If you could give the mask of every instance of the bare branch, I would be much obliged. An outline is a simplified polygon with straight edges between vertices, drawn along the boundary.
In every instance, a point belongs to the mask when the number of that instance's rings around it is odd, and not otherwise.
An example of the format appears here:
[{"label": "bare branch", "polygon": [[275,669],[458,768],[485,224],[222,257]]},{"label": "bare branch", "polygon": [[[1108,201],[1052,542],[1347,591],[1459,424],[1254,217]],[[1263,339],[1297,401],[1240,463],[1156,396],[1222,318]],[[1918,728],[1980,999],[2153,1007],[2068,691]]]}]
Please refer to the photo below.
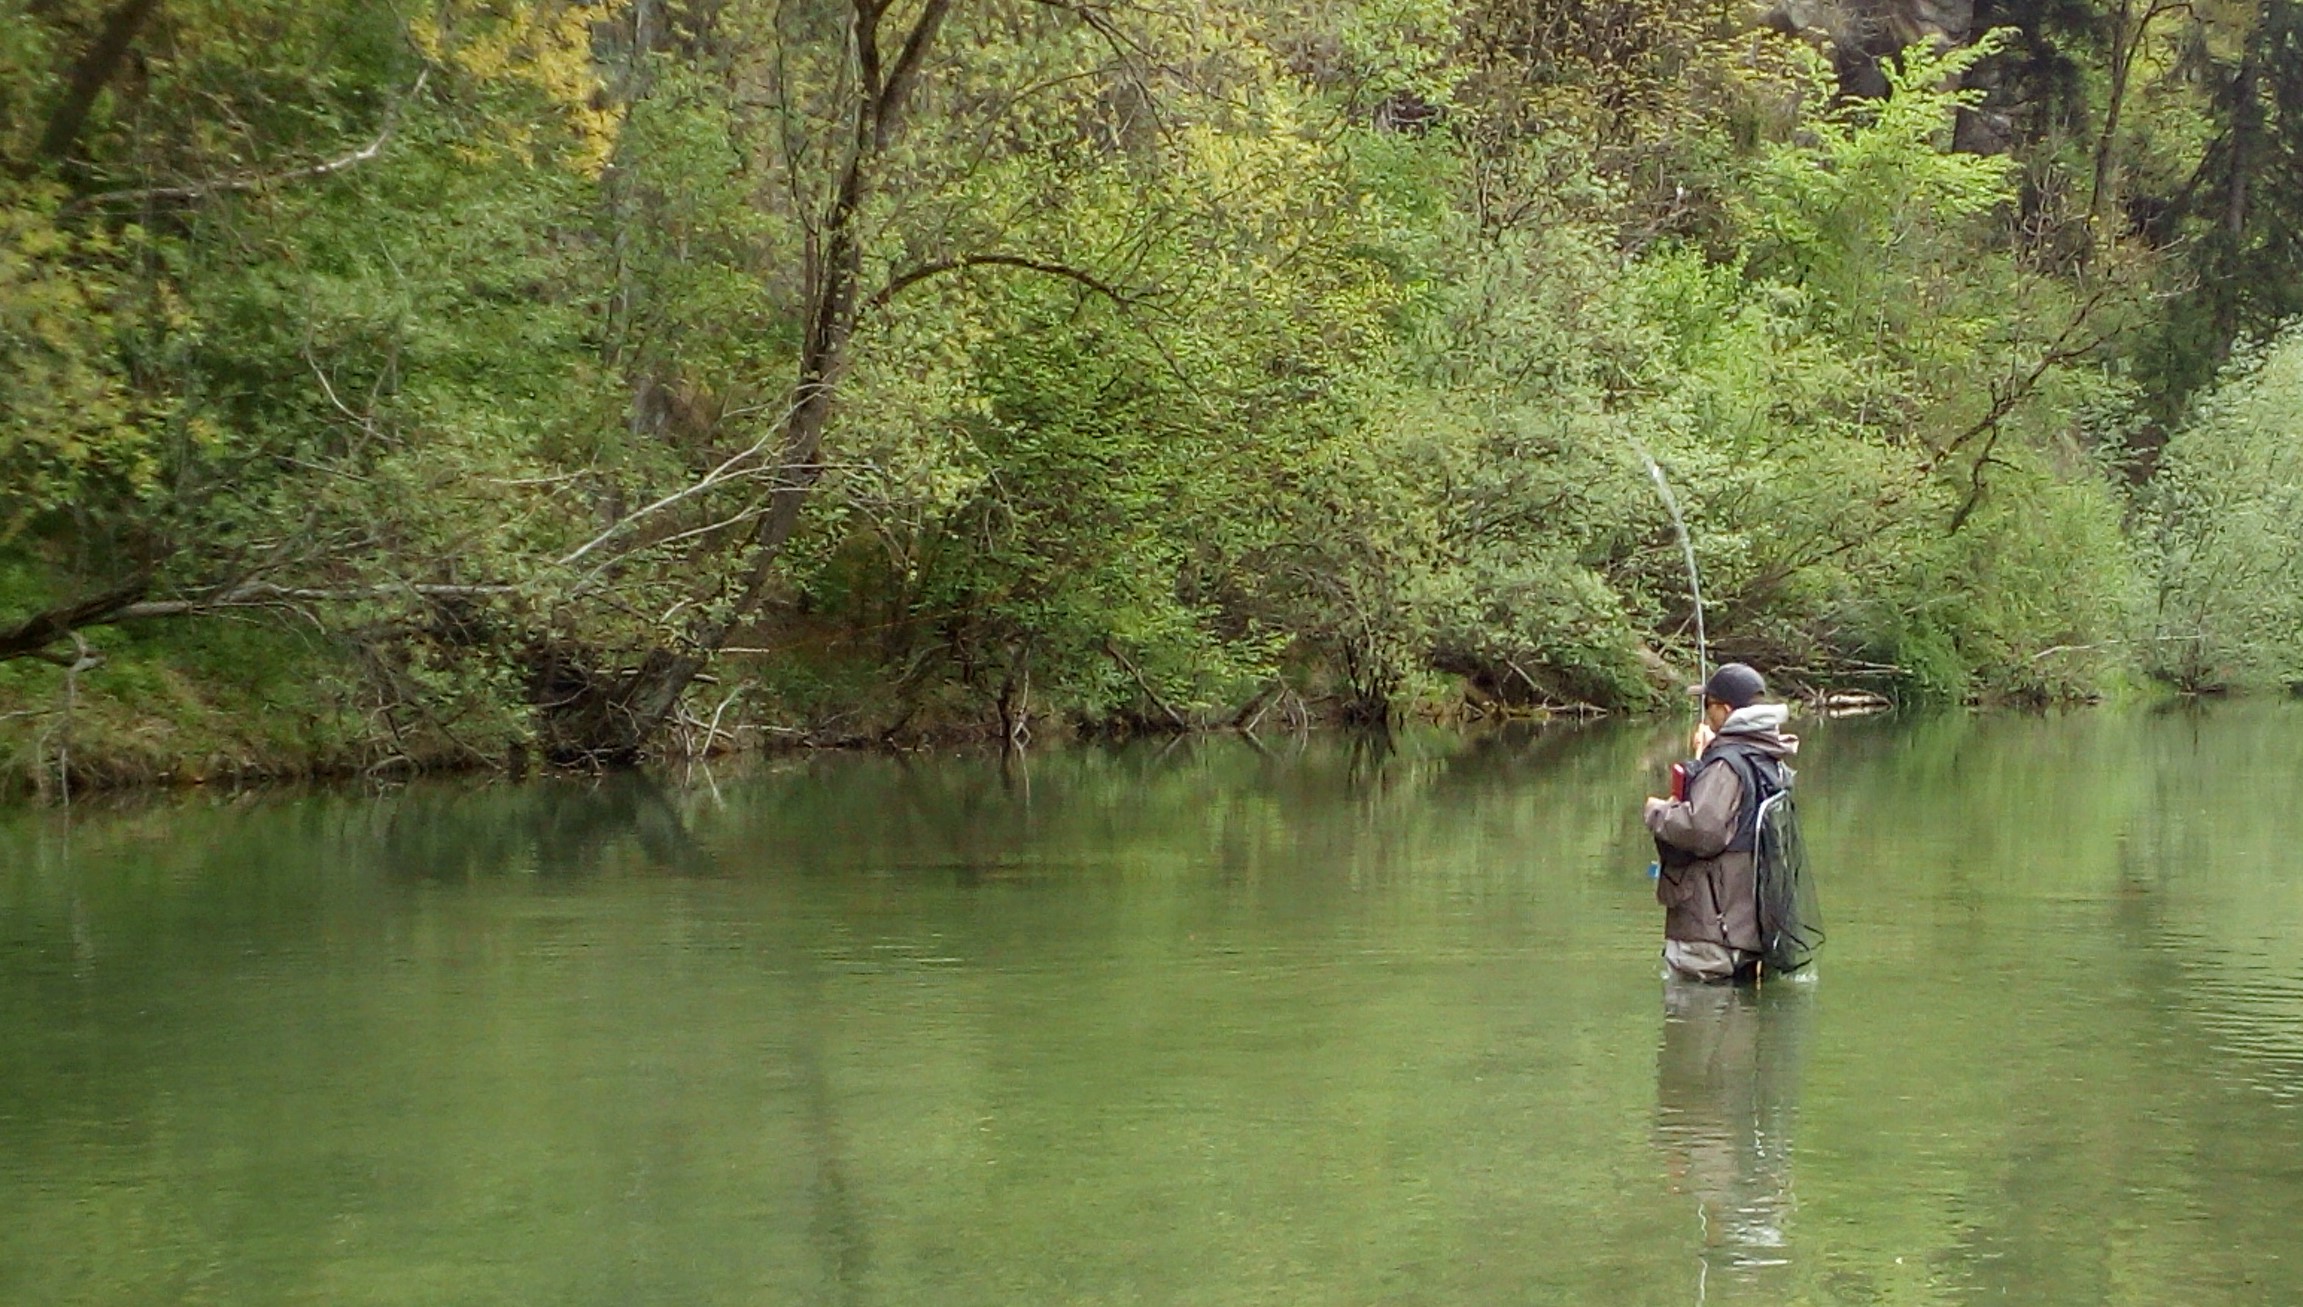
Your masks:
[{"label": "bare branch", "polygon": [[323,179],[378,157],[396,130],[404,105],[422,92],[431,68],[424,67],[406,94],[395,99],[386,110],[378,133],[368,144],[347,154],[307,166],[270,174],[245,174],[193,185],[115,190],[93,194],[74,201],[72,208],[92,207],[111,203],[165,201],[191,202],[215,195],[266,189],[293,182]]},{"label": "bare branch", "polygon": [[[585,597],[610,568],[629,559],[637,554],[708,534],[758,518],[768,510],[764,503],[755,503],[724,519],[657,539],[643,542],[604,560],[568,589],[567,598],[574,599]],[[673,615],[667,612],[665,619]]]},{"label": "bare branch", "polygon": [[114,622],[202,614],[235,608],[284,607],[307,603],[359,602],[409,596],[432,599],[497,597],[520,592],[520,587],[508,584],[412,584],[343,588],[284,587],[267,583],[253,583],[193,598],[139,602],[116,611],[108,620]]},{"label": "bare branch", "polygon": [[700,480],[682,489],[666,495],[621,518],[580,547],[557,560],[555,565],[565,567],[577,563],[640,521],[689,498],[731,480],[753,474],[734,472],[738,465],[761,453],[778,436],[798,400],[770,425],[768,433],[713,468]]},{"label": "bare branch", "polygon": [[894,296],[920,282],[941,275],[976,267],[992,266],[1016,268],[1073,281],[1122,306],[1134,303],[1137,297],[1108,283],[1089,272],[1067,265],[1013,255],[981,254],[960,257],[917,266],[897,276],[864,303],[867,310],[882,309]]}]

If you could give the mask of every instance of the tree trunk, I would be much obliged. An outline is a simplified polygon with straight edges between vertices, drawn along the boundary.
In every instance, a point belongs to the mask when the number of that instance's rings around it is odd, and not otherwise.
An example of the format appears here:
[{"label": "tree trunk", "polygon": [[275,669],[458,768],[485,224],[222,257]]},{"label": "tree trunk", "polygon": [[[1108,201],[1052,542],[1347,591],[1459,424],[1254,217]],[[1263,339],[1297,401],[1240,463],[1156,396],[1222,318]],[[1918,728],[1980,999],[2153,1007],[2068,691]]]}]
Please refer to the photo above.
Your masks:
[{"label": "tree trunk", "polygon": [[589,657],[549,649],[538,651],[530,694],[541,706],[543,756],[557,765],[621,766],[642,760],[648,747],[678,706],[679,698],[706,662],[702,657],[659,649],[651,651],[637,668],[619,676],[604,676],[591,669]]},{"label": "tree trunk", "polygon": [[884,9],[874,0],[857,0],[855,53],[858,81],[851,112],[849,150],[825,221],[820,261],[809,281],[814,290],[790,407],[779,446],[780,476],[746,550],[743,588],[723,609],[692,626],[680,651],[653,650],[633,673],[608,683],[589,682],[552,715],[548,728],[562,757],[622,763],[639,757],[668,721],[688,686],[741,625],[757,612],[772,586],[783,549],[798,526],[810,493],[822,474],[821,448],[858,315],[862,253],[861,212],[875,182],[873,168],[899,130],[912,86],[953,0],[928,0],[883,77],[876,27]]},{"label": "tree trunk", "polygon": [[[2249,217],[2251,169],[2254,165],[2256,137],[2260,128],[2257,95],[2258,66],[2251,47],[2236,76],[2236,111],[2231,132],[2231,155],[2221,218],[2225,265],[2214,273],[2224,278],[2234,278],[2245,260],[2243,254]],[[2241,292],[2233,285],[2214,287],[2214,324],[2217,366],[2226,361],[2241,329]]]},{"label": "tree trunk", "polygon": [[2237,77],[2237,118],[2233,129],[2232,157],[2224,206],[2223,225],[2226,233],[2235,244],[2244,236],[2247,222],[2253,138],[2257,131],[2257,71],[2255,57],[2251,51],[2243,61]]},{"label": "tree trunk", "polygon": [[2092,160],[2092,181],[2088,216],[2097,228],[2096,239],[2102,239],[2101,226],[2107,218],[2115,187],[2116,145],[2131,68],[2143,34],[2140,29],[2130,32],[2129,5],[2122,2],[2114,16],[2114,28],[2109,63],[2109,84],[2105,115]]},{"label": "tree trunk", "polygon": [[63,96],[49,117],[38,148],[39,158],[51,164],[62,164],[76,142],[98,95],[118,72],[138,31],[158,5],[159,0],[125,0],[107,14],[96,38],[73,69]]}]

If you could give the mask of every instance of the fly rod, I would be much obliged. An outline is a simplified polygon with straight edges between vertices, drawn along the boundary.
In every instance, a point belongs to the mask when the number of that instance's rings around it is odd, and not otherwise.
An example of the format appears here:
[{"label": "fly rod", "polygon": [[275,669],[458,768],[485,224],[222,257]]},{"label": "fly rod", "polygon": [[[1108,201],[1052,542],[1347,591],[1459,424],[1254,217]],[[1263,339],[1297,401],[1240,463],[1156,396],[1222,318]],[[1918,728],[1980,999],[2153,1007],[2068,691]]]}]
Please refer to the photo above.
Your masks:
[{"label": "fly rod", "polygon": [[1647,469],[1672,520],[1683,555],[1692,602],[1699,667],[1699,684],[1708,680],[1708,653],[1703,600],[1697,561],[1681,510],[1663,470],[1644,445],[1635,437],[1627,437]]}]

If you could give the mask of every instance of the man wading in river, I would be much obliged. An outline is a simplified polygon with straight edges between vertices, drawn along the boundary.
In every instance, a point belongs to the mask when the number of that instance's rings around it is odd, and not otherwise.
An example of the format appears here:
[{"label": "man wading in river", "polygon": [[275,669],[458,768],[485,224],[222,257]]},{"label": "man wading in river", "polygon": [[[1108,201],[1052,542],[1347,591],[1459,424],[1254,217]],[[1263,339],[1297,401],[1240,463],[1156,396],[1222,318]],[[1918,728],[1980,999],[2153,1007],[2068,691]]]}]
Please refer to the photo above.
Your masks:
[{"label": "man wading in river", "polygon": [[1790,713],[1785,705],[1760,702],[1767,692],[1763,677],[1748,665],[1733,663],[1720,666],[1699,689],[1704,701],[1703,725],[1697,728],[1698,760],[1691,766],[1682,801],[1649,797],[1644,821],[1657,840],[1659,869],[1655,895],[1666,909],[1664,958],[1672,973],[1699,980],[1725,980],[1752,973],[1764,949],[1756,880],[1757,815],[1759,802],[1788,783],[1782,761],[1796,752],[1797,740],[1780,732]]}]

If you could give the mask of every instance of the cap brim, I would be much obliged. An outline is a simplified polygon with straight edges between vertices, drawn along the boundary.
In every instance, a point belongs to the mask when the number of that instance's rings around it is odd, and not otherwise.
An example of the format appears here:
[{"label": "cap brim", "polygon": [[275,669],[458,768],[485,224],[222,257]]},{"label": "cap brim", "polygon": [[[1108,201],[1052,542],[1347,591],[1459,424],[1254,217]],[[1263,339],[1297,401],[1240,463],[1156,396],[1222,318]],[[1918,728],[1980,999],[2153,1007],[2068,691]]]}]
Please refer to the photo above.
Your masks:
[{"label": "cap brim", "polygon": [[1686,694],[1691,697],[1700,697],[1705,693],[1706,687],[1704,684],[1698,683],[1686,687]]}]

